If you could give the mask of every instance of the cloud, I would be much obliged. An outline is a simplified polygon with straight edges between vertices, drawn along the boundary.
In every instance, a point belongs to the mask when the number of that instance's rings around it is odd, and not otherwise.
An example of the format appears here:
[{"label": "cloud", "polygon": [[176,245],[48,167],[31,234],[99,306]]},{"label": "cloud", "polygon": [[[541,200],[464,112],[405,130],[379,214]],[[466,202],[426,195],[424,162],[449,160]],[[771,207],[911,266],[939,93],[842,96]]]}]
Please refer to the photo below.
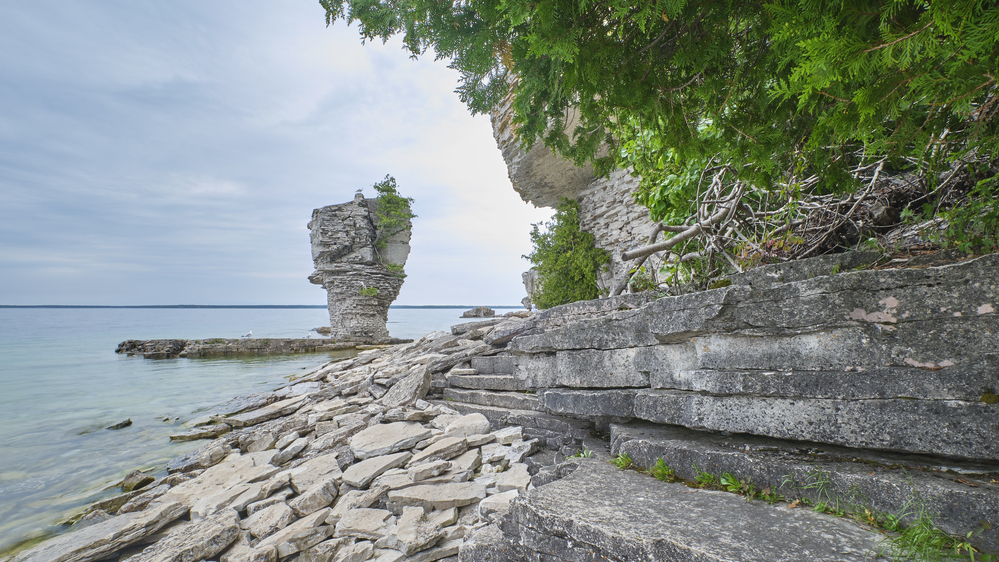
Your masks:
[{"label": "cloud", "polygon": [[393,174],[403,194],[416,199],[413,247],[399,304],[517,303],[523,294],[518,274],[529,266],[519,256],[529,251],[528,226],[551,215],[520,201],[512,189],[486,117],[471,117],[452,91],[458,76],[442,62],[410,60],[399,41],[361,45],[355,30],[340,24],[326,29],[322,9],[314,2],[85,0],[68,4],[39,0],[0,6],[0,167],[0,304],[274,303],[325,304],[325,294],[305,278],[313,270],[306,226],[313,208],[349,201],[355,190]]}]

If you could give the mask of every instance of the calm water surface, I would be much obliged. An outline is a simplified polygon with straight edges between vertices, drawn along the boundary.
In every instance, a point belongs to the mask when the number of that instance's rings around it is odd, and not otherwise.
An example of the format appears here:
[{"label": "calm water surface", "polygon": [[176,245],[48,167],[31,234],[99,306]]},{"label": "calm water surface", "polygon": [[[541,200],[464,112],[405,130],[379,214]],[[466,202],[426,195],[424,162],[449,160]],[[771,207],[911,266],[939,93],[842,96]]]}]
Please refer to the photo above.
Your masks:
[{"label": "calm water surface", "polygon": [[[271,390],[285,383],[287,378],[318,366],[337,354],[317,354],[229,359],[183,359],[151,360],[114,354],[117,344],[126,339],[176,338],[180,339],[233,338],[252,330],[254,337],[304,337],[312,328],[329,324],[326,309],[0,309],[0,553],[25,540],[65,530],[54,523],[72,516],[89,503],[115,494],[107,488],[133,469],[152,467],[157,475],[165,473],[165,462],[205,442],[170,444],[168,434],[179,432],[181,424],[213,406],[241,394]],[[413,338],[457,324],[462,309],[391,309],[389,313],[389,330],[394,337]],[[112,432],[104,427],[131,418],[133,426]]]}]

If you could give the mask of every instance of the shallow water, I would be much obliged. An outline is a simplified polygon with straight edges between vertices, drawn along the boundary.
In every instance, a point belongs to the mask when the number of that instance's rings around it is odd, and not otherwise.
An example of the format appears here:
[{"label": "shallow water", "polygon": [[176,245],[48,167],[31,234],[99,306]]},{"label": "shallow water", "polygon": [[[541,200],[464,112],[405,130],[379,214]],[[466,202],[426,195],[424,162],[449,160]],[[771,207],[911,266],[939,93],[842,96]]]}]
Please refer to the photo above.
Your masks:
[{"label": "shallow water", "polygon": [[[170,444],[168,434],[180,432],[179,426],[202,411],[238,395],[275,389],[291,375],[302,374],[338,354],[316,354],[243,358],[150,360],[114,354],[117,344],[126,339],[238,337],[252,329],[254,337],[303,337],[314,327],[328,324],[326,309],[0,309],[0,553],[23,540],[65,530],[54,523],[72,516],[87,504],[115,493],[105,489],[136,468],[154,468],[154,474],[164,474],[166,461],[205,442]],[[413,338],[457,324],[462,309],[391,309],[389,313],[389,330],[394,337]],[[103,428],[129,418],[134,424],[115,432]]]}]

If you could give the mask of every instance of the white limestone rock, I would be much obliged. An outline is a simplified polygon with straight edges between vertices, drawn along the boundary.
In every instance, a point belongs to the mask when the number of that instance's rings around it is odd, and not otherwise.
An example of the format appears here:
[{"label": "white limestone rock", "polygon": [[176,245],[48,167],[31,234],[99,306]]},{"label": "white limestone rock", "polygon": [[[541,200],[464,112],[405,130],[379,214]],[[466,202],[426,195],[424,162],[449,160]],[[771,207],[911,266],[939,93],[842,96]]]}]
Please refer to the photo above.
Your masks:
[{"label": "white limestone rock", "polygon": [[374,456],[385,455],[410,448],[420,441],[430,436],[430,431],[418,423],[412,422],[396,422],[370,427],[354,435],[349,441],[351,450],[356,458],[363,460]]},{"label": "white limestone rock", "polygon": [[397,453],[369,458],[351,466],[343,473],[342,480],[345,484],[361,489],[366,488],[370,482],[390,469],[404,465],[413,455],[407,451]]},{"label": "white limestone rock", "polygon": [[239,523],[241,527],[251,533],[252,536],[258,539],[263,539],[284,528],[293,523],[296,519],[294,512],[289,506],[283,503],[278,503],[256,512]]},{"label": "white limestone rock", "polygon": [[389,534],[395,524],[395,518],[391,512],[383,509],[359,508],[348,511],[336,524],[334,535],[338,537],[351,536],[374,540],[379,539]]},{"label": "white limestone rock", "polygon": [[490,433],[491,427],[490,423],[486,417],[480,413],[469,414],[451,422],[444,430],[446,436],[453,437],[466,437],[474,435]]},{"label": "white limestone rock", "polygon": [[330,511],[326,508],[296,521],[283,529],[278,531],[266,538],[256,545],[256,549],[276,548],[278,557],[282,558],[306,549],[328,538],[334,528],[323,524]]},{"label": "white limestone rock", "polygon": [[487,495],[484,486],[471,482],[458,483],[452,482],[433,484],[419,484],[396,490],[390,490],[387,494],[387,501],[395,506],[418,506],[423,507],[425,511],[465,506],[483,500]]},{"label": "white limestone rock", "polygon": [[531,476],[528,471],[528,466],[523,463],[514,463],[505,471],[495,476],[495,486],[499,492],[506,492],[512,490],[517,490],[524,493],[531,482]]},{"label": "white limestone rock", "polygon": [[451,463],[442,459],[433,461],[413,466],[408,469],[409,477],[415,482],[422,481],[437,476],[441,474],[450,468]]},{"label": "white limestone rock", "polygon": [[300,495],[289,502],[288,505],[298,516],[302,517],[315,512],[332,504],[338,493],[336,482],[336,478],[328,478],[327,480],[318,482]]}]

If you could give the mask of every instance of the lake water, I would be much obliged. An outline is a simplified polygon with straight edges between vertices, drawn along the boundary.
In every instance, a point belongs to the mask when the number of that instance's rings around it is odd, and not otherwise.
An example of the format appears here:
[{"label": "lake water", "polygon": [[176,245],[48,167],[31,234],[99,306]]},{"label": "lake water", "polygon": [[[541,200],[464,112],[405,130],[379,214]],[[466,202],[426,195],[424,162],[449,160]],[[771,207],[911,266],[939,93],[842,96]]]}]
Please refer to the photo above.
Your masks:
[{"label": "lake water", "polygon": [[[87,504],[115,494],[107,488],[133,469],[152,467],[162,475],[167,461],[205,442],[170,444],[168,434],[180,432],[179,425],[209,408],[240,394],[271,390],[285,383],[287,378],[318,366],[337,354],[315,354],[227,359],[183,359],[151,360],[114,354],[117,344],[126,339],[177,339],[235,338],[251,330],[256,338],[304,337],[313,328],[329,324],[325,308],[290,309],[118,308],[0,308],[0,555],[22,541],[66,530],[55,524],[75,514]],[[413,338],[460,323],[461,308],[390,308],[388,328],[393,337]],[[104,427],[131,418],[133,426],[112,432]]]}]

